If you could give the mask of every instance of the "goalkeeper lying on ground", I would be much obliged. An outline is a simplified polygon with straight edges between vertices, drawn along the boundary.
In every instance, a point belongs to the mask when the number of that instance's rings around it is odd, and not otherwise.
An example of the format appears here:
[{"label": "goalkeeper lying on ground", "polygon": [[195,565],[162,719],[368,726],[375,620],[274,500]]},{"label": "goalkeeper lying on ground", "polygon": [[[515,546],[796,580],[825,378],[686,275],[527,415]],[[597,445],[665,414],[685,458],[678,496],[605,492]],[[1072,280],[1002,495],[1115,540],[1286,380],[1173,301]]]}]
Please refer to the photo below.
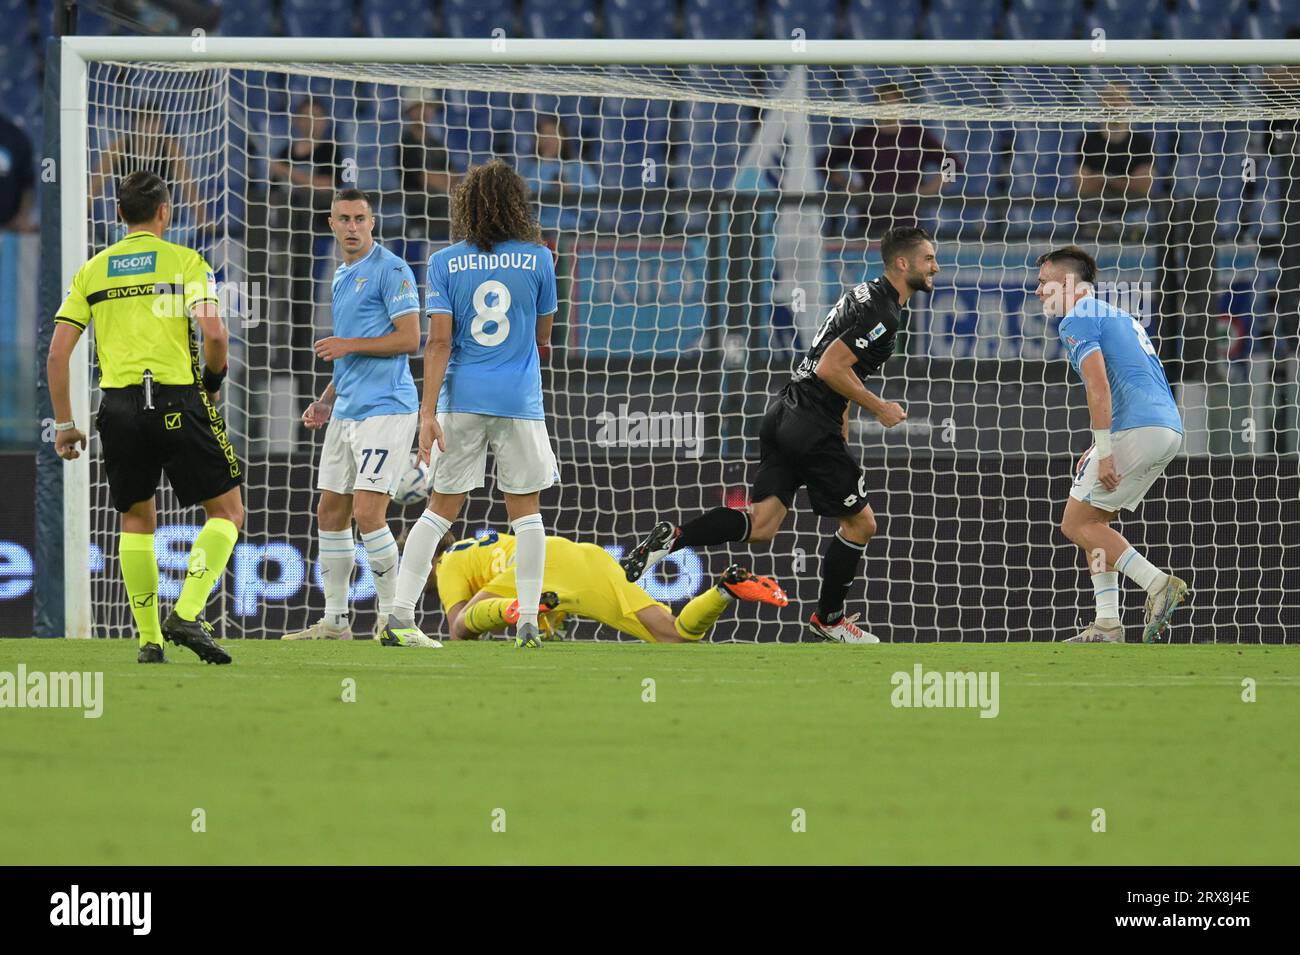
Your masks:
[{"label": "goalkeeper lying on ground", "polygon": [[[668,643],[701,640],[735,599],[787,606],[788,598],[771,578],[757,576],[736,565],[728,568],[717,583],[692,599],[677,617],[640,587],[628,582],[618,562],[600,546],[548,536],[543,578],[542,621],[554,628],[568,615],[588,618],[647,642]],[[476,639],[482,634],[503,631],[518,617],[513,560],[515,543],[514,536],[490,532],[481,538],[456,541],[449,532],[440,542],[434,570],[428,586],[435,589],[447,617],[450,639]]]}]

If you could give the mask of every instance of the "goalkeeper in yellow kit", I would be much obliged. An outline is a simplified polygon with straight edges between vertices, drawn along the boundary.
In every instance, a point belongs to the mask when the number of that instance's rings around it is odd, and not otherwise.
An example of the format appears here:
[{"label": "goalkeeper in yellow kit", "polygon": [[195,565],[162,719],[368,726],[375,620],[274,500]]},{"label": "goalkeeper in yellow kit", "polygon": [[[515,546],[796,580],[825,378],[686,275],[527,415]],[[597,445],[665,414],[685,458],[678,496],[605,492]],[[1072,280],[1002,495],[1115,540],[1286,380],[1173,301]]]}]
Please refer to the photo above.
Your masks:
[{"label": "goalkeeper in yellow kit", "polygon": [[[588,618],[649,643],[693,642],[701,640],[731,603],[738,599],[786,606],[789,599],[771,578],[757,576],[735,564],[727,569],[716,584],[692,599],[677,617],[635,583],[629,583],[619,563],[600,546],[575,542],[562,537],[548,537],[544,568],[541,619],[555,628],[568,614]],[[515,537],[493,531],[479,538],[456,541],[450,533],[443,536],[431,581],[447,616],[450,639],[476,639],[483,634],[501,631],[518,619],[514,566]]]}]

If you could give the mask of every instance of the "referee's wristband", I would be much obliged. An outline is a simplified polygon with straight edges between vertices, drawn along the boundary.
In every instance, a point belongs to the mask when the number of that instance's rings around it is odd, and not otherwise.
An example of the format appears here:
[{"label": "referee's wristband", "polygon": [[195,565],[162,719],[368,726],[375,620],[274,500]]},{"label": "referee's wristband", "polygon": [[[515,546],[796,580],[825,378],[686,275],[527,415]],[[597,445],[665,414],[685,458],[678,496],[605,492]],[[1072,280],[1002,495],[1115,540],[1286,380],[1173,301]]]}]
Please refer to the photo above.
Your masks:
[{"label": "referee's wristband", "polygon": [[228,364],[219,372],[213,372],[205,366],[203,370],[202,379],[202,384],[205,391],[209,393],[218,391],[225,379],[228,371]]},{"label": "referee's wristband", "polygon": [[1097,429],[1093,431],[1094,442],[1099,458],[1105,458],[1112,455],[1112,450],[1111,433],[1109,429]]},{"label": "referee's wristband", "polygon": [[63,432],[73,430],[76,428],[75,421],[69,421],[60,423],[55,421],[54,426],[54,430],[57,432]]}]

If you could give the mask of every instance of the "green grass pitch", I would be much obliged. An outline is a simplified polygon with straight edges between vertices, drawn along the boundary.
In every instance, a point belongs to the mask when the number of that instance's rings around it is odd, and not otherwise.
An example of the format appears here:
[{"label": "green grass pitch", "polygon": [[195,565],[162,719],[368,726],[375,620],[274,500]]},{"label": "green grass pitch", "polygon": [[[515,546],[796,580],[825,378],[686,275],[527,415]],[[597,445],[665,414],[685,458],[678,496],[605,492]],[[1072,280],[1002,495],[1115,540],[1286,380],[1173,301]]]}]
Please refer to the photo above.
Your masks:
[{"label": "green grass pitch", "polygon": [[[387,649],[373,643],[291,644],[231,641],[232,667],[205,667],[184,649],[168,647],[169,666],[138,666],[133,642],[2,640],[0,671],[104,671],[104,715],[86,720],[80,710],[0,709],[0,864],[485,864],[512,863],[1215,864],[1300,863],[1300,782],[1295,741],[1300,719],[1300,648],[1215,646],[892,645],[663,646],[566,643],[523,652],[501,643],[453,645],[439,651]],[[910,709],[891,706],[891,675],[920,663],[928,670],[997,671],[1000,714],[981,719],[976,709]],[[1244,677],[1256,681],[1256,702],[1242,701]],[[346,680],[355,681],[355,703],[342,700]],[[654,679],[654,702],[643,701],[645,679]],[[192,831],[199,808],[207,831]]]}]

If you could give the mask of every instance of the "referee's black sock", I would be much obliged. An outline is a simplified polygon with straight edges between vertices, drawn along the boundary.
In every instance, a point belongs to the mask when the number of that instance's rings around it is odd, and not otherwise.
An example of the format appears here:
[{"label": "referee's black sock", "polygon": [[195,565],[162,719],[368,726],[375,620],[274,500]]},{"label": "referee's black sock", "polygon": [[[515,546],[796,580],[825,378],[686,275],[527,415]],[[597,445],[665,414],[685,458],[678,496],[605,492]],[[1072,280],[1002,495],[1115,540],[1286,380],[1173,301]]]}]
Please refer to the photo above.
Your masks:
[{"label": "referee's black sock", "polygon": [[747,512],[721,506],[709,511],[681,526],[679,534],[673,544],[672,548],[673,552],[685,546],[702,547],[727,543],[748,541],[751,530],[751,521]]},{"label": "referee's black sock", "polygon": [[835,623],[843,614],[843,608],[849,589],[857,575],[866,545],[846,541],[838,531],[830,540],[823,558],[822,569],[822,580],[818,603],[817,616],[825,624]]}]

